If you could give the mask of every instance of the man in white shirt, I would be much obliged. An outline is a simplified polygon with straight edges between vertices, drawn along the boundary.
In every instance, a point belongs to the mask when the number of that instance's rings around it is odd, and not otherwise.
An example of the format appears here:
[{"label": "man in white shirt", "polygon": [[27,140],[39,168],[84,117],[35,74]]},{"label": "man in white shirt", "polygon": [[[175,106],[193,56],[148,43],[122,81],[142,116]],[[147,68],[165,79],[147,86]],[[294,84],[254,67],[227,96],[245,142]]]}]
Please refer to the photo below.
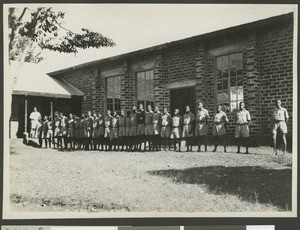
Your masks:
[{"label": "man in white shirt", "polygon": [[287,110],[281,106],[281,101],[279,98],[276,102],[276,106],[272,111],[272,123],[273,143],[274,147],[273,152],[273,156],[276,155],[277,155],[277,148],[276,150],[277,145],[276,138],[277,140],[277,135],[278,129],[282,135],[282,136],[284,144],[284,149],[283,154],[287,153],[286,152],[287,145],[286,138],[287,128],[287,124],[289,117]]},{"label": "man in white shirt", "polygon": [[31,120],[31,129],[30,136],[36,138],[37,138],[37,128],[39,123],[38,120],[40,116],[41,118],[41,114],[37,111],[37,107],[34,107],[34,111],[32,112],[31,113],[29,117]]},{"label": "man in white shirt", "polygon": [[249,135],[249,126],[251,119],[249,111],[248,112],[245,108],[245,104],[244,102],[240,102],[239,105],[239,110],[236,115],[235,122],[236,120],[236,133],[235,135],[237,139],[238,137],[238,149],[237,153],[240,153],[240,149],[242,141],[242,139],[246,148],[246,154],[249,154],[248,147],[248,140],[247,142]]}]

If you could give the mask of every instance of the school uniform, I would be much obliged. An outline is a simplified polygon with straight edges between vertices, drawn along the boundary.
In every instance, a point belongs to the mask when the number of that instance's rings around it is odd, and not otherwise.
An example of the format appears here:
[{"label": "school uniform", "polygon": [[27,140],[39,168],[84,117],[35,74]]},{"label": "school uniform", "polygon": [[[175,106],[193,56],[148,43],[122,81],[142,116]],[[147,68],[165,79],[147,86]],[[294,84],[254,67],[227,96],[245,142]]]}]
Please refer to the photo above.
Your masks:
[{"label": "school uniform", "polygon": [[54,119],[54,132],[53,136],[55,137],[60,136],[60,119],[57,115]]},{"label": "school uniform", "polygon": [[53,136],[53,123],[55,122],[51,121],[48,121],[47,124],[48,127],[47,130],[46,138],[51,139]]},{"label": "school uniform", "polygon": [[237,138],[241,138],[249,137],[249,127],[248,123],[251,119],[249,111],[248,111],[245,109],[238,111],[236,115],[236,130],[235,137]]},{"label": "school uniform", "polygon": [[98,117],[94,117],[92,121],[92,138],[98,138],[99,134],[99,119]]},{"label": "school uniform", "polygon": [[136,136],[137,134],[137,126],[138,116],[135,112],[134,114],[131,114],[130,119],[130,127],[129,136]]},{"label": "school uniform", "polygon": [[75,129],[75,138],[77,138],[77,139],[81,138],[80,131],[81,133],[80,126],[80,118],[79,117],[77,118],[76,119],[74,123]]},{"label": "school uniform", "polygon": [[188,113],[184,113],[182,119],[183,124],[182,133],[182,138],[188,137],[192,137],[193,136],[192,127],[192,122],[193,122],[195,118],[193,114],[194,113],[189,112]]},{"label": "school uniform", "polygon": [[85,119],[85,137],[90,138],[92,137],[92,126],[93,118],[94,117],[90,116],[86,118]]},{"label": "school uniform", "polygon": [[110,115],[106,115],[105,119],[104,120],[105,130],[104,137],[108,138],[109,136],[110,138],[111,124],[112,120],[112,116]]},{"label": "school uniform", "polygon": [[118,124],[119,116],[117,115],[115,116],[113,116],[111,120],[111,125],[110,134],[110,138],[114,139],[118,138]]},{"label": "school uniform", "polygon": [[152,122],[154,113],[152,112],[154,111],[148,111],[150,112],[146,112],[145,115],[145,134],[146,136],[150,136],[153,135],[153,127]]},{"label": "school uniform", "polygon": [[75,122],[73,118],[72,119],[68,119],[68,134],[67,136],[71,138],[74,138],[75,136]]},{"label": "school uniform", "polygon": [[48,121],[44,121],[42,124],[42,130],[41,137],[42,139],[46,139],[47,137],[48,125]]},{"label": "school uniform", "polygon": [[85,119],[83,118],[81,119],[80,120],[79,125],[80,133],[79,131],[80,135],[80,138],[84,138],[85,136]]},{"label": "school uniform", "polygon": [[226,134],[225,122],[226,123],[228,123],[228,119],[226,113],[222,111],[221,111],[217,113],[214,118],[213,135],[214,136],[221,136]]},{"label": "school uniform", "polygon": [[286,119],[290,118],[289,117],[288,113],[286,109],[282,107],[278,108],[277,107],[273,109],[272,114],[273,121],[272,128],[272,132],[273,134],[277,134],[278,129],[281,133],[286,134],[287,132],[287,128]]},{"label": "school uniform", "polygon": [[104,136],[105,132],[104,129],[105,131],[104,120],[102,116],[99,118],[98,116],[98,135],[99,137]]},{"label": "school uniform", "polygon": [[118,125],[119,129],[119,137],[125,137],[126,135],[126,117],[127,116],[123,115],[119,117],[119,121]]},{"label": "school uniform", "polygon": [[67,136],[68,132],[67,123],[67,118],[63,116],[61,119],[61,126],[59,135],[64,137]]},{"label": "school uniform", "polygon": [[154,112],[152,119],[153,131],[153,135],[160,135],[160,131],[161,129],[160,125],[161,121],[161,114],[158,110],[158,112]]},{"label": "school uniform", "polygon": [[176,115],[172,117],[171,123],[172,127],[170,137],[172,139],[176,138],[177,139],[181,137],[181,133],[182,117],[180,115]]},{"label": "school uniform", "polygon": [[161,115],[161,130],[160,134],[161,138],[169,138],[171,133],[171,129],[170,125],[171,127],[172,118],[170,114],[169,113]]},{"label": "school uniform", "polygon": [[203,108],[200,110],[201,109],[197,109],[196,116],[195,136],[206,136],[207,134],[207,120],[209,119],[209,115],[208,110],[207,110]]},{"label": "school uniform", "polygon": [[140,135],[144,135],[145,133],[145,114],[144,109],[142,112],[141,110],[138,114],[137,112],[137,133],[138,137]]},{"label": "school uniform", "polygon": [[130,126],[131,120],[130,116],[128,116],[130,117],[126,116],[125,121],[125,136],[128,136],[126,137],[130,136]]}]

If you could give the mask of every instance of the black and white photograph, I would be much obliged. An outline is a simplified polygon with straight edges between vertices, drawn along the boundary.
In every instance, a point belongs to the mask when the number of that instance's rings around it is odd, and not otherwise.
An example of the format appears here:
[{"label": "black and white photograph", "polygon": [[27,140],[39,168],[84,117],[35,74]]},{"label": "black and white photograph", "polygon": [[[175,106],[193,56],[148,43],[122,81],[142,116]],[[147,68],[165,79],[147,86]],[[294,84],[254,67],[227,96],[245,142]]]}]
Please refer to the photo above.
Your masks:
[{"label": "black and white photograph", "polygon": [[[290,4],[61,4],[3,4],[4,74],[4,195],[3,219],[47,218],[174,217],[297,217],[297,78],[298,6]],[[203,229],[224,229],[220,228],[198,228]],[[262,229],[253,227],[248,230]]]}]

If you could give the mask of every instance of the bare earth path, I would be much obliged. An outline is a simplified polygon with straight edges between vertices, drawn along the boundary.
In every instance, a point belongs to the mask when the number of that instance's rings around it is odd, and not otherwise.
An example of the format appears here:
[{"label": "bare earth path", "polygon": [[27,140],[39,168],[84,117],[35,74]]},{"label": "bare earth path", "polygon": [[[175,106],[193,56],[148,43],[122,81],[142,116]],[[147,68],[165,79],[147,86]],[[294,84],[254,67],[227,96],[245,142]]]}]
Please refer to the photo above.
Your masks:
[{"label": "bare earth path", "polygon": [[228,147],[229,153],[195,152],[190,153],[169,151],[165,152],[110,152],[88,151],[62,152],[50,149],[40,149],[22,144],[21,139],[13,139],[11,143],[10,172],[11,204],[16,209],[35,211],[39,210],[72,211],[90,211],[97,212],[101,211],[142,212],[217,212],[274,211],[291,211],[291,175],[292,155],[272,157],[270,147],[251,148],[251,155],[235,154],[236,148]]}]

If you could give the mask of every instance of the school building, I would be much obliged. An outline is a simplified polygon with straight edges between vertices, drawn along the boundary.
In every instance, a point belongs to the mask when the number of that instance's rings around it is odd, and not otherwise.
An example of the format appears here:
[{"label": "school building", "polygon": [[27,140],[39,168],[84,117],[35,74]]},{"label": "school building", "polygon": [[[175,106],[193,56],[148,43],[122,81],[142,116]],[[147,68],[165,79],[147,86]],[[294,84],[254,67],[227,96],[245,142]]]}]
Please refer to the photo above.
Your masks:
[{"label": "school building", "polygon": [[[201,100],[212,118],[216,110],[217,104],[223,104],[229,119],[229,133],[233,135],[234,129],[233,119],[240,101],[244,101],[252,117],[250,132],[253,137],[265,135],[270,136],[271,120],[271,112],[278,97],[282,100],[282,106],[288,110],[290,117],[287,130],[291,136],[293,120],[292,114],[293,86],[293,13],[286,14],[220,30],[120,55],[90,62],[49,73],[52,78],[61,79],[78,89],[84,95],[80,101],[81,111],[95,110],[104,113],[107,109],[119,111],[123,109],[128,110],[140,103],[157,105],[161,108],[166,107],[171,111],[178,107],[183,113],[185,105],[190,105],[193,113],[196,109],[196,103]],[[213,123],[211,119],[209,132],[212,133]]]}]

